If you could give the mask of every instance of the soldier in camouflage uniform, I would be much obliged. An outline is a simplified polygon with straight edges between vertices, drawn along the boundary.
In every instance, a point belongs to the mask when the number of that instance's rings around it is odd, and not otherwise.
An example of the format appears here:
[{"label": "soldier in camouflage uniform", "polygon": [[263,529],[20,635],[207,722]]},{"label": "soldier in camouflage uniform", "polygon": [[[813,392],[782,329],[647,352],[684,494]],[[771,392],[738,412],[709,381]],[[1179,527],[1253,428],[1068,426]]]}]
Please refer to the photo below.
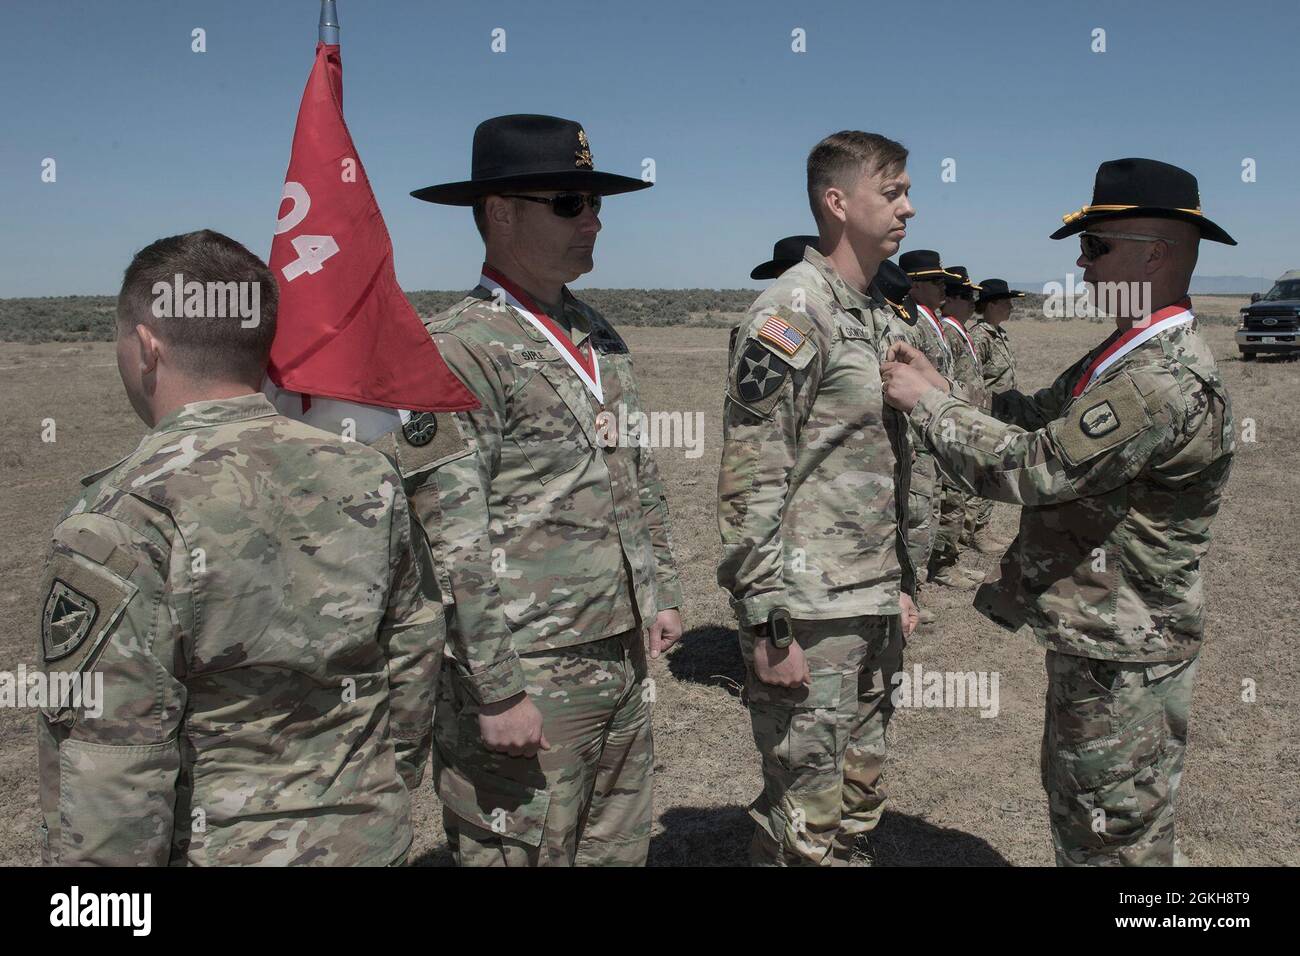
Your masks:
[{"label": "soldier in camouflage uniform", "polygon": [[[967,490],[1024,506],[1017,539],[1002,560],[1001,580],[982,587],[975,601],[980,612],[1012,631],[1028,624],[1047,649],[1048,688],[1041,764],[1059,865],[1172,865],[1180,858],[1174,839],[1174,802],[1181,778],[1191,698],[1203,634],[1204,611],[1201,566],[1231,467],[1235,441],[1230,402],[1209,347],[1197,328],[1187,293],[1201,238],[1235,245],[1230,236],[1201,213],[1196,179],[1182,169],[1152,160],[1130,159],[1101,164],[1092,204],[1068,216],[1054,239],[1080,232],[1084,281],[1102,291],[1111,283],[1150,282],[1150,297],[1117,299],[1117,330],[1047,387],[1030,395],[1008,390],[992,398],[993,418],[948,393],[922,356],[902,345],[884,371],[888,401],[909,412],[932,449]],[[1135,300],[1163,304],[1150,315],[1135,311]]]},{"label": "soldier in camouflage uniform", "polygon": [[[1024,292],[1010,289],[1004,279],[993,278],[984,280],[979,289],[979,297],[975,305],[977,320],[968,330],[974,344],[982,375],[983,386],[989,395],[1017,389],[1015,361],[1007,333],[1002,327],[1012,312],[1012,299],[1025,296]],[[1010,542],[995,537],[989,527],[994,503],[986,498],[972,496],[968,501],[967,535],[971,546],[982,554],[1001,553]]]},{"label": "soldier in camouflage uniform", "polygon": [[564,284],[591,269],[601,196],[650,186],[641,180],[594,171],[586,134],[576,122],[545,116],[504,116],[480,123],[473,142],[473,180],[418,189],[417,199],[471,206],[487,247],[483,276],[467,298],[425,324],[448,365],[481,401],[480,410],[409,422],[394,451],[454,603],[449,622],[450,665],[443,674],[436,727],[435,779],[450,845],[462,865],[641,865],[647,856],[652,819],[652,684],[647,675],[645,631],[654,657],[680,637],[682,594],[671,551],[668,506],[653,457],[628,348],[608,321],[570,293]]},{"label": "soldier in camouflage uniform", "polygon": [[892,335],[888,305],[866,292],[881,260],[895,250],[911,215],[903,147],[873,133],[837,132],[812,150],[808,163],[809,193],[826,255],[812,247],[755,301],[739,330],[732,352],[724,410],[724,444],[718,491],[723,556],[717,580],[729,592],[747,672],[745,691],[765,786],[749,810],[756,823],[750,858],[760,865],[848,864],[858,839],[874,828],[882,812],[886,731],[892,713],[890,677],[901,669],[904,636],[914,627],[913,574],[907,552],[906,507],[910,453],[906,422],[879,400],[879,360]]},{"label": "soldier in camouflage uniform", "polygon": [[[943,336],[939,317],[947,281],[955,277],[943,269],[939,253],[932,250],[914,250],[899,256],[899,265],[912,283],[909,295],[915,307],[912,342],[946,378],[952,376],[952,355]],[[915,457],[909,505],[909,537],[912,560],[918,576],[918,602],[921,606],[921,623],[931,623],[935,617],[920,599],[921,585],[929,568],[933,545],[941,479],[934,458],[914,432]]]},{"label": "soldier in camouflage uniform", "polygon": [[[967,496],[948,481],[941,481],[937,524],[928,572],[928,580],[944,586],[964,590],[973,589],[982,579],[984,575],[961,566],[959,561],[967,509]],[[979,287],[972,285],[964,266],[944,266],[945,270],[960,277],[946,281],[944,304],[940,322],[948,353],[952,358],[952,377],[974,396],[982,392],[982,375],[975,349],[964,324],[973,311],[972,298]]]},{"label": "soldier in camouflage uniform", "polygon": [[[398,479],[380,454],[280,416],[259,389],[275,327],[276,283],[264,265],[232,239],[207,231],[160,240],[140,252],[126,273],[118,311],[118,361],[128,396],[151,429],[127,458],[82,480],[85,490],[56,526],[42,590],[41,655],[46,672],[103,681],[104,709],[95,715],[72,696],[48,703],[38,721],[43,858],[51,864],[146,865],[386,865],[402,860],[412,840],[408,788],[417,785],[429,748],[437,671],[442,653],[444,618],[426,547],[411,523]],[[170,284],[178,272],[188,281],[260,282],[261,309],[257,326],[243,330],[239,318],[156,318],[149,309],[154,281]]]}]

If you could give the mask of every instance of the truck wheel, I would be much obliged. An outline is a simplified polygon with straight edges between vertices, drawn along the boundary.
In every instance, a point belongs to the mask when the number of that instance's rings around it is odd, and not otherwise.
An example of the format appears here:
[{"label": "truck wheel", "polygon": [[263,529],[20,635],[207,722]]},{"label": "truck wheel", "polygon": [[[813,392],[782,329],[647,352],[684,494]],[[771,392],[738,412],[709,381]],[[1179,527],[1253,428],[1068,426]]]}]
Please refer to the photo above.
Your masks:
[{"label": "truck wheel", "polygon": [[1240,357],[1242,361],[1253,361],[1256,357],[1256,353],[1252,352],[1242,351],[1241,350]]}]

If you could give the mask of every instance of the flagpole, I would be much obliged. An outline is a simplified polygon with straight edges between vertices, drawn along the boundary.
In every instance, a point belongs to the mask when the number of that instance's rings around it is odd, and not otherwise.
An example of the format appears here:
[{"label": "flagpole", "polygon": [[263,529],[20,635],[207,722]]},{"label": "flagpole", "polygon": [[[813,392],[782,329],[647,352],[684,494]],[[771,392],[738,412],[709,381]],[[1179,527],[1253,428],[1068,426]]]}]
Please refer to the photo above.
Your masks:
[{"label": "flagpole", "polygon": [[340,28],[336,6],[336,0],[321,0],[321,10],[319,22],[319,42],[329,45],[338,45],[340,41]]}]

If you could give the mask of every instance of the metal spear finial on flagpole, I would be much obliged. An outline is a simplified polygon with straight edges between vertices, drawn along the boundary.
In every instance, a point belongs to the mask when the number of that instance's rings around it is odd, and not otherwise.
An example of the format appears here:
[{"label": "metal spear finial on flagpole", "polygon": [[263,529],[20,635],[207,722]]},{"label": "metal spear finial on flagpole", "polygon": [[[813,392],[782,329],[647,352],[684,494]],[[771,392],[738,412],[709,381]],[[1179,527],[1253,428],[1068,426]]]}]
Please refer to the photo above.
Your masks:
[{"label": "metal spear finial on flagpole", "polygon": [[336,6],[336,0],[321,0],[321,10],[319,22],[319,42],[334,46],[340,43],[340,28]]}]

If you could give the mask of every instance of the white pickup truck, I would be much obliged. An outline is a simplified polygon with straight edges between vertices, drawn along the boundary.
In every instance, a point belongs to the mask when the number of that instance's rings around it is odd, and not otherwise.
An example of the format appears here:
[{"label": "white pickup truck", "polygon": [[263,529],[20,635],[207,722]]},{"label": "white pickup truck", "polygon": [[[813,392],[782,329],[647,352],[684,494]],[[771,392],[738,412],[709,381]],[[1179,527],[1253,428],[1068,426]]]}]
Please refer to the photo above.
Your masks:
[{"label": "white pickup truck", "polygon": [[1243,362],[1252,360],[1260,353],[1300,353],[1300,270],[1290,270],[1277,279],[1271,289],[1262,295],[1258,293],[1252,294],[1250,305],[1240,311],[1241,324],[1236,333],[1236,339]]}]

